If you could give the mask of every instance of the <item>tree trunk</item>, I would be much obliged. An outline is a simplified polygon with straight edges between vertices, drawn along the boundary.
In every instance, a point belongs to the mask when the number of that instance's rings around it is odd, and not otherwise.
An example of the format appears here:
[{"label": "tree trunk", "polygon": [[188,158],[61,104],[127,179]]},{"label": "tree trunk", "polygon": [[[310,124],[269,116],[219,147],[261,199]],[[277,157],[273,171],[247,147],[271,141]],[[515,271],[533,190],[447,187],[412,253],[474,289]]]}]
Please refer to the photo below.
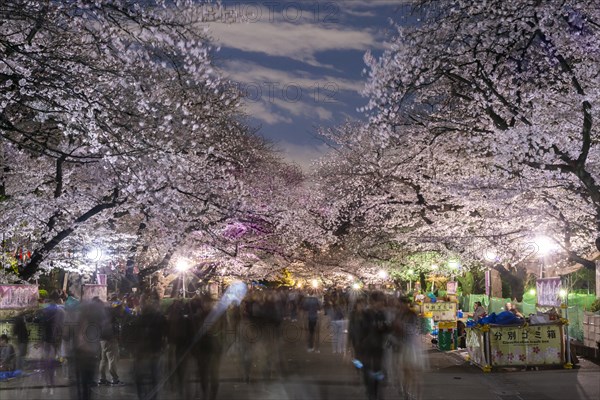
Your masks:
[{"label": "tree trunk", "polygon": [[490,296],[492,297],[501,298],[502,296],[502,285],[501,276],[499,272],[495,269],[491,269],[490,273],[491,275],[491,281]]},{"label": "tree trunk", "polygon": [[597,260],[596,263],[596,298],[599,299],[600,299],[600,260]]},{"label": "tree trunk", "polygon": [[526,269],[522,267],[518,267],[510,266],[506,267],[502,265],[498,265],[494,267],[498,271],[502,278],[502,280],[509,284],[511,289],[511,298],[515,299],[519,302],[521,302],[524,294],[525,282],[527,277],[527,273]]}]

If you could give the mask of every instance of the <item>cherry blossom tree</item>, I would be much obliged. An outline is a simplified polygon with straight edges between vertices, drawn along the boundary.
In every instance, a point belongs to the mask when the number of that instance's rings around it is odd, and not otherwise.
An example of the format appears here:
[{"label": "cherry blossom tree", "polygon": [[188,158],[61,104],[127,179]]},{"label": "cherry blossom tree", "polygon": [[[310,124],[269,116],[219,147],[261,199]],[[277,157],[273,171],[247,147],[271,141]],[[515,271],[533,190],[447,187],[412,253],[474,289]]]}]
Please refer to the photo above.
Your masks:
[{"label": "cherry blossom tree", "polygon": [[[0,51],[3,55],[0,65],[0,122],[2,175],[0,182],[2,218],[6,236],[27,238],[31,246],[31,257],[20,275],[25,280],[38,273],[53,252],[73,246],[74,241],[91,237],[98,226],[113,225],[133,250],[144,246],[136,237],[155,221],[169,219],[172,227],[179,219],[200,226],[213,218],[220,218],[219,208],[228,207],[235,194],[240,140],[248,136],[248,129],[239,119],[237,95],[211,66],[211,48],[205,31],[199,24],[203,17],[202,8],[192,1],[156,2],[141,7],[137,2],[122,0],[107,1],[37,2],[13,0],[1,4]],[[164,235],[165,242],[177,242],[179,236],[196,228],[184,225],[169,230],[155,222],[154,228],[178,234]],[[253,150],[248,148],[244,157]]]},{"label": "cherry blossom tree", "polygon": [[421,166],[438,189],[454,196],[463,211],[462,220],[453,219],[438,230],[437,241],[449,236],[457,247],[467,248],[457,237],[473,242],[502,247],[512,242],[512,252],[519,251],[518,241],[532,243],[536,234],[543,233],[556,239],[570,259],[592,268],[593,264],[584,258],[594,246],[600,251],[600,203],[598,134],[593,121],[597,118],[598,74],[598,8],[590,1],[525,1],[521,2],[448,0],[440,2],[419,1],[415,9],[421,20],[415,24],[400,23],[388,49],[379,59],[367,54],[369,77],[366,93],[369,97],[370,131],[383,148],[398,148],[397,142],[413,145],[405,148],[407,153],[428,154],[428,159]]}]

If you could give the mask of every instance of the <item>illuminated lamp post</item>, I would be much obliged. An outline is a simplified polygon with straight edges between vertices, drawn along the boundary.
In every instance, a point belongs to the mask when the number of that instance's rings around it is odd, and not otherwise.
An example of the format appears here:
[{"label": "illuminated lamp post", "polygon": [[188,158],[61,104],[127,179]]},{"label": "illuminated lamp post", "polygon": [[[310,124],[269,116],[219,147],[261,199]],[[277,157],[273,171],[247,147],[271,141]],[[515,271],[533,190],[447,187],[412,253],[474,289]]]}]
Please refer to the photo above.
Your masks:
[{"label": "illuminated lamp post", "polygon": [[537,247],[538,253],[541,257],[539,277],[541,279],[543,278],[545,263],[545,259],[547,255],[554,251],[557,247],[556,243],[546,236],[539,236],[535,238],[534,242]]},{"label": "illuminated lamp post", "polygon": [[182,283],[182,291],[183,297],[185,300],[186,296],[186,281],[185,276],[190,267],[190,264],[188,260],[183,258],[180,258],[176,263],[176,269],[180,274],[181,279]]},{"label": "illuminated lamp post", "polygon": [[488,298],[491,294],[491,272],[490,265],[492,265],[496,262],[497,262],[499,258],[495,251],[491,250],[486,250],[485,254],[484,255],[485,260],[488,262],[488,267],[485,272],[485,293]]}]

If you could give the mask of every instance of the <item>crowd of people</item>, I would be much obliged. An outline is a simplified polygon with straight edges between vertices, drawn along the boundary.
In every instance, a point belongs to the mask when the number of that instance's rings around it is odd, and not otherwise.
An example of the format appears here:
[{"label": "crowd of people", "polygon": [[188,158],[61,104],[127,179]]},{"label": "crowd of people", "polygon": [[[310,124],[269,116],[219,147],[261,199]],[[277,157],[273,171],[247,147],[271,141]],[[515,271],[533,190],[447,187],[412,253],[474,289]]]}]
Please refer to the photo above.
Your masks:
[{"label": "crowd of people", "polygon": [[[216,298],[208,294],[199,294],[190,299],[176,299],[163,308],[155,292],[144,293],[138,300],[113,296],[106,303],[97,298],[84,303],[52,292],[49,303],[37,316],[41,326],[44,381],[44,393],[54,394],[56,370],[61,363],[72,388],[72,398],[89,399],[96,385],[123,385],[120,357],[131,358],[132,371],[128,376],[140,399],[155,399],[166,390],[179,399],[193,398],[199,391],[205,399],[216,400],[219,389],[219,373],[224,354],[234,355],[239,365],[240,377],[246,384],[256,379],[284,379],[294,372],[287,362],[287,352],[299,347],[293,344],[302,341],[308,353],[326,351],[338,355],[340,363],[353,363],[361,375],[368,399],[377,399],[383,382],[394,385],[402,395],[410,393],[418,398],[420,373],[426,366],[421,353],[421,343],[416,315],[404,299],[378,291],[368,292],[352,290],[298,290],[285,288],[250,290],[241,298]],[[15,367],[22,368],[28,341],[23,318],[16,318],[13,333],[19,344],[15,354]],[[321,332],[327,332],[327,340],[321,337]]]}]

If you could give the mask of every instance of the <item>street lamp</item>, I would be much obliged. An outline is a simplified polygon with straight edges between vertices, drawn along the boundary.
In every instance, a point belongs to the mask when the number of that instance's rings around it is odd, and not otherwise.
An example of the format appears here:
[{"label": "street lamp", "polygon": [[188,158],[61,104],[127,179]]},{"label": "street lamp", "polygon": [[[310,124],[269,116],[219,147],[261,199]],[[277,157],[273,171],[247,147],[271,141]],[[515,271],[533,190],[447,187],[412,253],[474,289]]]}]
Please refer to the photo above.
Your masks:
[{"label": "street lamp", "polygon": [[186,296],[186,284],[185,275],[188,270],[189,270],[190,266],[189,260],[188,260],[184,258],[181,258],[177,260],[175,268],[181,275],[182,286],[183,292],[183,297],[185,300]]},{"label": "street lamp", "polygon": [[86,254],[86,258],[91,261],[98,261],[101,259],[102,253],[101,249],[97,247],[92,247],[87,250]]},{"label": "street lamp", "polygon": [[189,269],[190,265],[188,260],[181,258],[183,259],[179,259],[176,264],[176,269],[180,272],[184,273]]},{"label": "street lamp", "polygon": [[455,275],[454,277],[454,272],[459,269],[460,265],[460,263],[458,260],[454,259],[450,260],[449,260],[447,264],[449,268],[451,271],[451,280],[454,281]]},{"label": "street lamp", "polygon": [[85,252],[85,257],[90,263],[94,262],[95,269],[94,270],[93,281],[98,285],[98,263],[102,260],[103,256],[102,249],[96,246],[92,246],[87,248]]},{"label": "street lamp", "polygon": [[[432,293],[435,292],[435,276],[432,272],[432,282],[431,291]],[[439,267],[438,266],[437,264],[432,264],[431,267],[432,271],[437,271]]]},{"label": "street lamp", "polygon": [[558,248],[557,244],[547,236],[539,236],[535,238],[534,243],[536,245],[538,253],[541,257],[539,278],[542,279],[543,277],[543,273],[545,261],[545,257],[552,252]]},{"label": "street lamp", "polygon": [[484,255],[484,257],[485,259],[490,262],[495,262],[498,258],[497,254],[492,250],[487,249]]},{"label": "street lamp", "polygon": [[484,259],[489,263],[485,272],[485,288],[486,296],[490,297],[491,287],[491,273],[490,264],[494,264],[499,258],[498,254],[492,249],[487,249],[484,254]]},{"label": "street lamp", "polygon": [[537,236],[534,241],[537,247],[538,251],[538,252],[541,256],[545,256],[557,249],[557,246],[555,242],[551,239],[546,236]]},{"label": "street lamp", "polygon": [[409,269],[407,272],[409,279],[409,285],[408,292],[411,292],[412,290],[412,275],[414,274],[414,270],[413,269]]}]

